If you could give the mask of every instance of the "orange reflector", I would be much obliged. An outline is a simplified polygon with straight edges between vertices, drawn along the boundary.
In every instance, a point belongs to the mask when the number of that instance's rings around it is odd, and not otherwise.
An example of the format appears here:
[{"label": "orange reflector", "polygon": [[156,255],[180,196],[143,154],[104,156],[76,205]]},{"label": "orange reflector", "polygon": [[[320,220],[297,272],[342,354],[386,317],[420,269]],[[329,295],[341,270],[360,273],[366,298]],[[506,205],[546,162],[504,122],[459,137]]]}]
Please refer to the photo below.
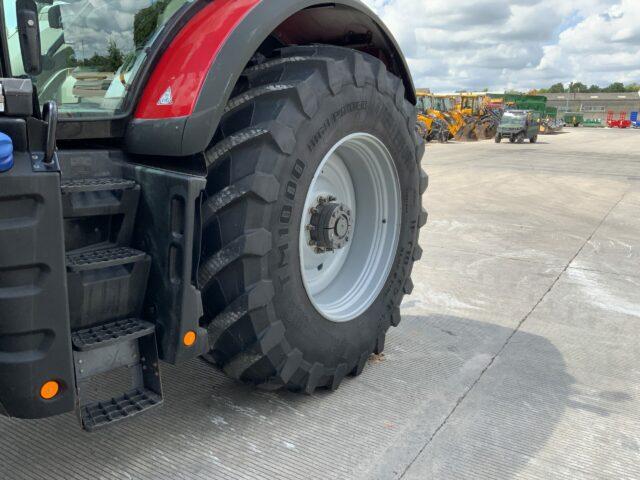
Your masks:
[{"label": "orange reflector", "polygon": [[42,385],[40,392],[41,398],[48,400],[54,398],[59,392],[60,388],[58,382],[54,381],[48,381]]},{"label": "orange reflector", "polygon": [[193,331],[190,331],[186,332],[183,338],[183,342],[185,346],[190,347],[194,345],[197,337],[195,332]]}]

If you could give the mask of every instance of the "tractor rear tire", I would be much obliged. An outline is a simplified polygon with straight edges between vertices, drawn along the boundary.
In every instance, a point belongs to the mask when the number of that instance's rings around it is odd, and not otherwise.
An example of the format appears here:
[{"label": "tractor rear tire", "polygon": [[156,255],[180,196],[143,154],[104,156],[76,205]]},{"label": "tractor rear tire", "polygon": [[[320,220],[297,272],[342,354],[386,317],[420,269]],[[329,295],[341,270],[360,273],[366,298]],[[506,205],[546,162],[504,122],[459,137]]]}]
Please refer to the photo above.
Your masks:
[{"label": "tractor rear tire", "polygon": [[[380,60],[351,49],[318,45],[283,48],[276,57],[247,68],[242,74],[206,156],[208,171],[207,197],[202,206],[203,242],[197,282],[202,292],[205,313],[202,323],[208,329],[210,352],[204,358],[220,366],[230,377],[268,389],[282,388],[311,394],[316,388],[337,388],[346,375],[360,375],[371,353],[382,353],[388,328],[400,322],[400,301],[414,289],[410,276],[414,262],[422,257],[417,234],[428,219],[421,200],[429,179],[420,166],[425,144],[416,133],[415,107],[405,99],[403,81],[388,72]],[[309,232],[319,227],[305,219],[333,201],[353,208],[352,251],[357,251],[356,242],[376,208],[365,197],[355,206],[342,199],[314,197],[318,175],[325,175],[324,162],[345,145],[346,150],[339,151],[350,175],[338,174],[337,182],[361,174],[363,170],[347,164],[361,154],[373,163],[380,162],[378,179],[397,201],[381,220],[369,223],[387,239],[396,239],[385,248],[382,242],[373,255],[387,258],[387,271],[358,276],[352,288],[378,279],[375,288],[366,289],[367,301],[355,302],[352,310],[330,309],[308,284],[306,265],[300,260],[320,250],[331,262],[342,250],[326,251],[324,246],[308,253]],[[346,260],[356,273],[371,262],[355,254]],[[308,209],[310,199],[319,206]],[[340,305],[344,296],[335,298]]]},{"label": "tractor rear tire", "polygon": [[502,137],[500,134],[497,134],[495,137],[495,143],[501,143]]}]

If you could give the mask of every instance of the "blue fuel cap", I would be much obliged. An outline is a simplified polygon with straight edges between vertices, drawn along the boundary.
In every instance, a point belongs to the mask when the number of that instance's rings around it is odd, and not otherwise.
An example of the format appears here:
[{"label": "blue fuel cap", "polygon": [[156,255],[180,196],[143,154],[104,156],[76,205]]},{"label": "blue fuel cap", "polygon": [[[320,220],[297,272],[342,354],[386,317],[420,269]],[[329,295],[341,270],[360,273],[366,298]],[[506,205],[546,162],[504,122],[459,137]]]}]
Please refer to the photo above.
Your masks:
[{"label": "blue fuel cap", "polygon": [[10,170],[13,166],[14,162],[13,155],[13,148],[12,139],[7,135],[1,132],[0,133],[0,172],[4,172]]}]

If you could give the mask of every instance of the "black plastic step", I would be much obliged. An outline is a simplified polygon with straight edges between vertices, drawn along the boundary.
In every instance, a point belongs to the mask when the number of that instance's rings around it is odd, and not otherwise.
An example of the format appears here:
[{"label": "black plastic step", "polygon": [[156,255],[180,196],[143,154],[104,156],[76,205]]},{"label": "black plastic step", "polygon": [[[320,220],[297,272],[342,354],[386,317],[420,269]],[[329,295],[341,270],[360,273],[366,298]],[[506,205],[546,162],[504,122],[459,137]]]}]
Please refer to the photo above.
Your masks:
[{"label": "black plastic step", "polygon": [[137,262],[142,260],[146,257],[146,253],[129,247],[115,247],[111,248],[104,248],[78,253],[67,254],[67,268],[71,271],[76,272],[101,268],[106,268],[119,265],[124,265]]},{"label": "black plastic step", "polygon": [[84,428],[88,431],[93,431],[101,427],[107,426],[119,421],[127,419],[144,412],[162,403],[162,396],[150,390],[135,388],[119,396],[106,401],[94,402],[81,407],[81,415]]},{"label": "black plastic step", "polygon": [[143,307],[152,258],[144,252],[128,247],[114,247],[67,254],[67,279],[69,300],[70,320],[72,330],[80,330],[114,321],[114,319],[139,318]]},{"label": "black plastic step", "polygon": [[61,181],[61,190],[63,194],[83,192],[90,192],[133,189],[137,185],[135,181],[121,178],[111,177],[106,177],[104,178],[85,178],[65,180]]},{"label": "black plastic step", "polygon": [[76,250],[92,244],[105,243],[111,243],[120,246],[130,245],[136,218],[141,192],[141,188],[135,181],[122,178],[88,178],[67,180],[63,179],[61,183],[61,195],[65,225],[65,243],[67,251]]},{"label": "black plastic step", "polygon": [[[162,404],[162,391],[157,344],[154,324],[138,319],[128,319],[109,323],[102,326],[74,332],[72,336],[74,346],[73,355],[75,369],[76,389],[79,402],[79,413],[83,428],[89,431],[132,417]],[[108,384],[104,386],[105,374],[121,376],[123,371],[128,371],[131,385],[123,389],[121,380],[117,385]],[[106,400],[97,401],[88,398],[97,382],[106,390],[121,390],[107,393],[110,397]]]},{"label": "black plastic step", "polygon": [[86,351],[105,347],[122,341],[126,341],[139,338],[153,333],[155,328],[152,323],[142,320],[134,318],[128,318],[89,328],[76,331],[72,333],[72,341],[75,349],[81,351]]}]

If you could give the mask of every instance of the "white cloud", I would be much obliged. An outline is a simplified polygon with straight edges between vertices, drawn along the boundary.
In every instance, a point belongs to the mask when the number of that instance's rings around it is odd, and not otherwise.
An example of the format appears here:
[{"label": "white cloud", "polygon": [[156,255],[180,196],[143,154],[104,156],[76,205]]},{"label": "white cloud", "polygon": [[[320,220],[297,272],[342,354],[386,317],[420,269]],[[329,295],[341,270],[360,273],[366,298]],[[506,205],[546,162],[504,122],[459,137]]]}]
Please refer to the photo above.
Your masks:
[{"label": "white cloud", "polygon": [[576,81],[604,86],[615,81],[640,82],[640,0],[439,0],[363,0],[377,12],[395,35],[407,57],[417,86],[435,90],[482,89],[501,90],[507,88],[525,89],[548,86],[553,83]]}]

